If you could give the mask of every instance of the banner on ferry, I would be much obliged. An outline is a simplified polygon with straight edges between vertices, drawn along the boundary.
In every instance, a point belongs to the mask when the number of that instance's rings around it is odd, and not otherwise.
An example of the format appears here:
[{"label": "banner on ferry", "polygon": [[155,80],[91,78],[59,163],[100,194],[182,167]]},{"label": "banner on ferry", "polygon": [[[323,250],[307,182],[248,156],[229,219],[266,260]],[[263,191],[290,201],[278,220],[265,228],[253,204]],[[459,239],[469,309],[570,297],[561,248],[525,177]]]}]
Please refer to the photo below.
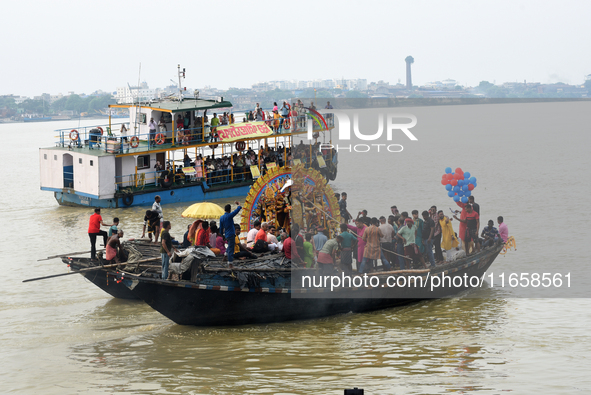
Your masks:
[{"label": "banner on ferry", "polygon": [[240,124],[236,124],[217,127],[217,131],[219,136],[219,141],[224,142],[224,143],[249,138],[265,137],[273,134],[272,130],[263,120],[258,122],[252,122]]}]

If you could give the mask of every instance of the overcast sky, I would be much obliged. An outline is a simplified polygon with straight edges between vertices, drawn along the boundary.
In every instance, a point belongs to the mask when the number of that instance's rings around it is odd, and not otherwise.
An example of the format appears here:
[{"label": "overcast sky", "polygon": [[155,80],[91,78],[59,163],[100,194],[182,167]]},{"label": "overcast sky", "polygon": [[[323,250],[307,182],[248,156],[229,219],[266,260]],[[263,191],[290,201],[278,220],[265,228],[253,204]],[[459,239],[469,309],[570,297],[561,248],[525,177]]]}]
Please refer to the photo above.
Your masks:
[{"label": "overcast sky", "polygon": [[109,1],[32,1],[3,1],[1,32],[0,93],[30,96],[45,93],[90,93],[96,90],[113,91],[119,86],[136,85],[141,62],[141,79],[153,88],[163,87],[176,77],[177,63],[187,69],[185,87],[198,88],[208,85],[220,88],[249,87],[258,81],[298,79],[366,78],[368,82],[382,80],[392,83],[405,81],[405,56],[414,56],[413,83],[418,84],[451,78],[463,85],[473,86],[484,80],[497,83],[514,81],[583,83],[586,75],[591,73],[591,53],[589,49],[591,1],[500,0],[486,1],[308,1],[304,0],[263,2],[229,1]]}]

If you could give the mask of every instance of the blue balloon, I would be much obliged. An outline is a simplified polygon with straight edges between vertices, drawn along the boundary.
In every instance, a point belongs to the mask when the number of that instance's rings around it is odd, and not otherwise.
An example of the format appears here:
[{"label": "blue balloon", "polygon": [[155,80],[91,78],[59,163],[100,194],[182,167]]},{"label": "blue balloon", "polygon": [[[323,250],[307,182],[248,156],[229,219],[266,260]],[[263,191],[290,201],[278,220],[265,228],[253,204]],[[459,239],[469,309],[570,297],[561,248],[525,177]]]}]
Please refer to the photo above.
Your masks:
[{"label": "blue balloon", "polygon": [[475,184],[476,182],[476,178],[474,177],[472,177],[469,179],[470,183]]},{"label": "blue balloon", "polygon": [[468,202],[468,198],[464,196],[465,197],[461,197],[461,201],[462,203],[466,203]]},{"label": "blue balloon", "polygon": [[452,188],[453,192],[458,192],[462,189],[458,186],[456,186]]},{"label": "blue balloon", "polygon": [[460,190],[460,191],[457,192],[457,195],[461,197],[464,196],[464,192]]},{"label": "blue balloon", "polygon": [[453,187],[452,186],[451,184],[448,184],[445,186],[446,190],[451,191]]},{"label": "blue balloon", "polygon": [[464,180],[458,180],[457,183],[458,186],[463,186],[464,184]]},{"label": "blue balloon", "polygon": [[477,183],[475,182],[473,184],[475,189],[476,186],[477,188]]},{"label": "blue balloon", "polygon": [[453,191],[449,191],[448,194],[449,197],[453,197],[454,196],[454,192]]},{"label": "blue balloon", "polygon": [[467,190],[464,194],[464,196],[469,197],[470,197],[472,192],[468,190],[468,192]]},{"label": "blue balloon", "polygon": [[471,175],[469,172],[465,172],[464,174],[464,178],[466,179],[470,179]]},{"label": "blue balloon", "polygon": [[452,169],[449,167],[448,166],[445,170],[445,173],[448,174],[452,173]]},{"label": "blue balloon", "polygon": [[463,191],[468,191],[469,189],[468,185],[466,184],[467,185],[463,185],[462,188]]},{"label": "blue balloon", "polygon": [[456,203],[457,202],[460,200],[460,197],[458,196],[454,196],[453,199]]}]

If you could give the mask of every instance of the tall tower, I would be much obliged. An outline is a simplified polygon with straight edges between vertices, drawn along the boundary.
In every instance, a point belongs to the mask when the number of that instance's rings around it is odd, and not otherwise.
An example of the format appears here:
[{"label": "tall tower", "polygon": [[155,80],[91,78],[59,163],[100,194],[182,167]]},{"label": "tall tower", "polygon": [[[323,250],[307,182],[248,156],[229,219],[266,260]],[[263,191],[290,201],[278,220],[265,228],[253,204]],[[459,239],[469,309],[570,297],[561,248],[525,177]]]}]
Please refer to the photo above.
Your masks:
[{"label": "tall tower", "polygon": [[414,59],[412,56],[408,56],[405,58],[406,66],[406,87],[408,90],[412,90],[412,86],[411,69],[411,64],[414,63]]}]

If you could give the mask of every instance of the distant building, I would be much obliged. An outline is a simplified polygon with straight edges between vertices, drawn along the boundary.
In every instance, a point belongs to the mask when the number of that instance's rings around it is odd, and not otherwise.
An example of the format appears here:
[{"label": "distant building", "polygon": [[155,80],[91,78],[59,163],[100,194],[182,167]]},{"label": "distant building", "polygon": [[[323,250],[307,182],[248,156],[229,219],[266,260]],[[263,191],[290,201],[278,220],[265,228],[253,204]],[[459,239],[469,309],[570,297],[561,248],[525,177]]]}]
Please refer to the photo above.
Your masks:
[{"label": "distant building", "polygon": [[147,82],[143,82],[138,86],[134,86],[118,87],[115,96],[117,103],[127,104],[136,102],[141,101],[143,102],[156,99],[155,90],[149,88]]}]

